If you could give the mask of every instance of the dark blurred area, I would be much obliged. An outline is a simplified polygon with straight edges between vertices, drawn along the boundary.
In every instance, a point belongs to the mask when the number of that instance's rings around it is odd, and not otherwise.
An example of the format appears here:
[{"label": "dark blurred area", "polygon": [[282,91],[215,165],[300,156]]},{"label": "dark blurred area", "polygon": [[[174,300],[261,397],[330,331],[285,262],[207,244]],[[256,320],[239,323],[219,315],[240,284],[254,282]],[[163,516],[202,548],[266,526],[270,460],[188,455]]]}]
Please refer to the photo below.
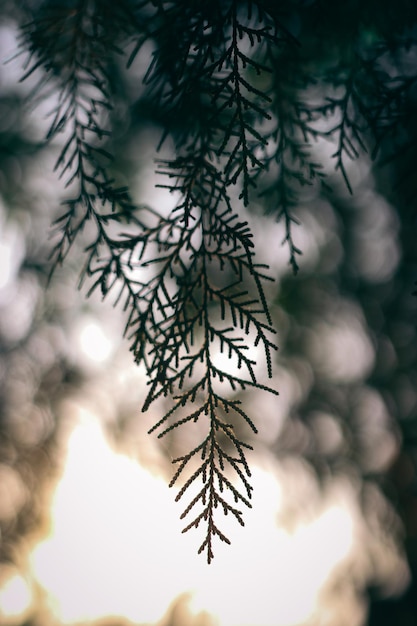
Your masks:
[{"label": "dark blurred area", "polygon": [[[303,253],[297,278],[289,270],[279,225],[260,216],[265,207],[257,201],[251,216],[264,243],[258,254],[271,266],[277,282],[271,290],[272,308],[279,346],[276,381],[281,396],[262,407],[260,449],[284,466],[294,462],[311,474],[323,492],[334,479],[345,476],[354,484],[365,524],[381,526],[408,563],[410,582],[391,593],[369,579],[352,583],[368,603],[362,621],[370,626],[417,625],[417,298],[413,293],[417,279],[416,208],[417,109],[410,108],[403,123],[408,146],[397,159],[390,158],[395,146],[384,144],[385,165],[373,164],[367,154],[349,166],[355,190],[352,196],[335,176],[331,191],[305,189],[296,212],[299,222],[295,236]],[[48,285],[50,243],[48,236],[51,222],[59,214],[62,190],[53,172],[55,148],[42,142],[46,126],[41,113],[29,107],[26,97],[31,86],[19,84],[20,58],[0,66],[0,571],[19,570],[27,540],[48,529],[51,492],[63,469],[62,433],[68,426],[67,405],[76,394],[96,395],[98,407],[111,415],[102,421],[114,442],[126,442],[143,427],[140,448],[146,459],[146,418],[139,416],[143,391],[136,388],[128,399],[123,390],[111,390],[111,379],[117,387],[116,365],[130,363],[128,351],[121,337],[122,324],[118,312],[94,299],[87,301],[76,287],[79,268],[77,249]],[[130,185],[137,201],[150,193],[152,160],[165,112],[153,109],[141,86],[143,68],[136,64],[129,79],[122,63],[115,60],[113,80],[115,89],[114,132],[110,148],[115,155],[114,178]],[[319,31],[327,34],[334,25],[334,37],[349,40],[351,26],[361,3],[349,2],[349,21],[341,20],[338,2],[286,2],[288,23],[313,42],[320,16],[327,16]],[[109,375],[80,353],[80,320],[97,320],[114,346]],[[17,43],[18,24],[29,7],[3,1],[0,6],[0,57],[12,57]],[[209,614],[188,612],[186,599],[180,597],[168,610],[160,626],[211,626],[214,622]],[[395,19],[394,3],[365,2],[366,9],[382,30]],[[56,618],[35,611],[12,626],[58,625]],[[162,448],[166,470],[179,445],[174,432],[168,448]],[[100,626],[123,626],[130,621],[111,617],[93,622]],[[307,624],[348,624],[350,620],[325,622],[318,615]],[[292,516],[302,515],[308,505],[297,501]],[[415,6],[410,2],[410,20],[417,29]],[[416,43],[410,52],[414,71],[417,64]],[[246,400],[256,408],[259,399],[255,394]],[[179,128],[188,120],[174,120]]]}]

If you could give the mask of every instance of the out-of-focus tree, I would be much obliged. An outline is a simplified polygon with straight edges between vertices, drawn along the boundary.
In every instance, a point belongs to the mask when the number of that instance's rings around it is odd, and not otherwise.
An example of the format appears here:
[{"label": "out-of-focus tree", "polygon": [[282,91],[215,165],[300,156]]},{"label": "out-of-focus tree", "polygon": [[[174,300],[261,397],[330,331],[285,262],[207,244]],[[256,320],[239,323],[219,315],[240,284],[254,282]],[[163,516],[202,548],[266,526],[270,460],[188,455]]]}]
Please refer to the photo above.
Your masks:
[{"label": "out-of-focus tree", "polygon": [[[160,413],[153,430],[163,437],[177,468],[170,484],[180,483],[187,529],[205,527],[200,549],[211,562],[215,538],[228,541],[221,529],[221,513],[230,514],[243,525],[241,506],[251,504],[250,464],[246,457],[265,419],[272,434],[263,441],[284,463],[287,456],[303,457],[324,481],[336,473],[351,475],[360,485],[364,515],[371,521],[375,511],[374,486],[394,508],[384,508],[386,526],[397,533],[397,515],[402,521],[411,572],[417,564],[416,417],[416,300],[412,293],[417,274],[415,238],[417,193],[413,171],[416,152],[417,10],[415,3],[302,1],[134,2],[48,0],[43,2],[3,5],[2,32],[20,29],[20,55],[3,69],[0,170],[4,231],[9,239],[10,267],[4,278],[0,335],[2,358],[1,471],[14,499],[1,515],[4,558],[11,559],[14,543],[34,522],[38,511],[31,484],[52,464],[59,401],[88,375],[72,356],[65,330],[84,304],[75,294],[77,277],[96,307],[98,296],[125,309],[125,331],[135,360],[150,380],[144,408],[155,404]],[[414,581],[409,592],[391,609],[405,625],[416,616]],[[158,146],[158,206],[144,180]],[[374,600],[370,623],[382,622],[387,613]],[[21,68],[22,85],[11,79],[7,67]],[[52,241],[47,236],[50,222],[54,223]],[[51,182],[61,178],[61,190]]]}]

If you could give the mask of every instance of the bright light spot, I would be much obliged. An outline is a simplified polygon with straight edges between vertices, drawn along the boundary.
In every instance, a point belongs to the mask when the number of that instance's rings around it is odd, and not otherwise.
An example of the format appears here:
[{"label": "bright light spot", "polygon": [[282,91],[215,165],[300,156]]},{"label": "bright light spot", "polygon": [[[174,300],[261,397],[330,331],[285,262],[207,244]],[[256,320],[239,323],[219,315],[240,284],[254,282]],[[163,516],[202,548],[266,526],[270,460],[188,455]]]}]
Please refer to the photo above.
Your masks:
[{"label": "bright light spot", "polygon": [[243,535],[233,543],[233,553],[225,566],[224,560],[225,554],[221,555],[215,585],[208,571],[207,582],[194,589],[194,595],[191,605],[194,611],[206,610],[215,614],[226,626],[249,626],[262,624],[268,626],[291,626],[305,622],[313,612],[317,603],[319,591],[336,565],[347,556],[352,546],[352,524],[349,511],[335,506],[330,508],[309,525],[300,526],[292,533],[284,529],[277,529],[276,521],[277,485],[272,477],[258,470],[255,477],[255,489],[261,491],[259,500],[254,502],[259,517],[250,517]]},{"label": "bright light spot", "polygon": [[104,333],[102,328],[97,322],[89,321],[84,324],[80,332],[79,340],[82,351],[88,358],[98,363],[106,361],[112,353],[112,343]]},{"label": "bright light spot", "polygon": [[31,591],[27,583],[21,575],[13,574],[2,587],[0,591],[0,624],[4,618],[8,619],[20,617],[28,610],[32,602],[32,596]]},{"label": "bright light spot", "polygon": [[0,266],[1,270],[0,275],[0,289],[4,288],[10,280],[11,272],[11,265],[12,251],[10,246],[3,242],[0,245]]},{"label": "bright light spot", "polygon": [[40,584],[47,589],[52,601],[51,610],[65,623],[106,616],[110,614],[123,615],[134,621],[152,622],[161,618],[170,601],[180,592],[180,582],[170,579],[168,570],[164,566],[164,555],[179,563],[181,548],[178,544],[179,529],[172,503],[172,495],[165,482],[146,471],[133,460],[113,452],[107,443],[100,427],[96,421],[87,416],[73,432],[68,441],[68,454],[64,475],[56,490],[52,506],[53,529],[50,537],[36,546],[32,554],[33,567]]},{"label": "bright light spot", "polygon": [[0,290],[5,288],[10,285],[15,278],[24,252],[22,239],[17,229],[12,226],[13,225],[1,223],[0,227],[2,231],[2,239],[0,242]]},{"label": "bright light spot", "polygon": [[395,210],[380,196],[369,188],[368,191],[360,195],[356,202],[356,222],[355,227],[356,233],[353,263],[357,273],[365,279],[375,283],[388,281],[392,276],[400,262],[401,254],[398,238],[398,221]]},{"label": "bright light spot", "polygon": [[35,547],[31,555],[32,568],[40,584],[47,590],[50,609],[60,621],[68,623],[114,615],[120,615],[139,623],[159,621],[177,596],[191,592],[190,607],[194,613],[205,612],[215,616],[216,622],[230,626],[290,626],[306,621],[316,608],[320,590],[335,566],[349,554],[352,546],[352,522],[349,507],[339,503],[329,506],[308,525],[299,526],[292,532],[277,527],[277,516],[282,503],[282,492],[274,473],[254,467],[252,480],[255,491],[253,510],[245,512],[246,527],[242,529],[227,518],[222,519],[222,529],[232,538],[232,545],[216,544],[216,557],[210,566],[195,552],[203,531],[182,535],[178,517],[182,509],[174,503],[175,491],[132,459],[114,452],[108,444],[98,423],[91,416],[85,415],[69,438],[67,459],[63,476],[57,487],[52,504],[52,531],[49,537]]},{"label": "bright light spot", "polygon": [[321,321],[316,324],[311,335],[310,342],[311,355],[317,369],[329,379],[334,382],[349,383],[364,379],[373,367],[375,356],[374,350],[364,325],[357,315],[346,305],[343,310],[342,308],[326,321]]}]

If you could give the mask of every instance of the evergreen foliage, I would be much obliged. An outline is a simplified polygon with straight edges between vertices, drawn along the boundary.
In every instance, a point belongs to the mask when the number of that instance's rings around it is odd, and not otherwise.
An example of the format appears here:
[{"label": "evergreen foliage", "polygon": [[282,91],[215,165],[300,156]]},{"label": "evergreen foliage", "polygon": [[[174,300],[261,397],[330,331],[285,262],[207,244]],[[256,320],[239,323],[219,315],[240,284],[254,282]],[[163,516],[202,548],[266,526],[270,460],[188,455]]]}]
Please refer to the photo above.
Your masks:
[{"label": "evergreen foliage", "polygon": [[[212,561],[214,538],[229,542],[217,520],[217,513],[231,514],[243,526],[241,505],[251,506],[250,468],[246,456],[252,446],[238,433],[240,420],[256,434],[256,425],[236,393],[252,387],[276,394],[276,390],[261,383],[252,353],[261,354],[272,377],[275,331],[264,286],[271,279],[266,266],[256,261],[253,237],[248,222],[240,217],[242,206],[261,201],[268,213],[283,221],[290,266],[297,273],[301,251],[296,243],[297,206],[306,186],[316,185],[321,193],[329,193],[334,177],[329,180],[319,146],[332,144],[332,160],[349,192],[353,193],[347,163],[370,151],[375,159],[389,141],[396,155],[416,140],[402,139],[413,107],[417,73],[409,60],[415,52],[416,8],[405,0],[389,32],[369,3],[347,3],[350,10],[337,8],[350,27],[338,32],[333,3],[324,0],[271,2],[264,0],[165,1],[51,0],[42,3],[22,29],[21,53],[27,54],[22,81],[33,75],[40,76],[31,96],[34,101],[53,99],[47,141],[62,141],[55,168],[70,192],[55,223],[50,271],[63,263],[76,239],[85,236],[85,256],[79,284],[87,283],[87,294],[97,291],[126,310],[126,332],[136,364],[144,364],[150,384],[143,411],[161,397],[171,398],[171,405],[151,430],[161,436],[200,421],[207,425],[204,438],[174,461],[176,469],[170,485],[182,482],[176,499],[188,498],[181,517],[186,519],[184,531],[205,525],[200,550]],[[161,124],[161,142],[174,147],[174,157],[159,161],[160,186],[179,199],[168,216],[154,207],[135,206],[126,187],[119,186],[112,176],[111,126],[115,119],[111,109],[118,87],[120,58],[130,70],[139,62],[147,65],[143,81],[142,111],[148,102],[155,123]],[[227,357],[230,367],[218,366],[215,356],[219,351]]]}]

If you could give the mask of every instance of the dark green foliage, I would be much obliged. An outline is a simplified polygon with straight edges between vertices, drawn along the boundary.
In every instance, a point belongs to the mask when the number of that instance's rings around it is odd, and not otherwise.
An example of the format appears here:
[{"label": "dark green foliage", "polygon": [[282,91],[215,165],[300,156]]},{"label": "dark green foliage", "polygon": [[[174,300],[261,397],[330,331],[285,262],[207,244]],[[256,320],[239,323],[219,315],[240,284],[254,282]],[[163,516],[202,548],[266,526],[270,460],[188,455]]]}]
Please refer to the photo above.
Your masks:
[{"label": "dark green foliage", "polygon": [[[256,433],[256,426],[235,394],[250,387],[277,393],[260,382],[249,346],[260,347],[272,377],[273,326],[264,289],[269,269],[255,260],[253,237],[247,222],[238,215],[251,201],[262,202],[266,210],[284,223],[290,263],[296,274],[300,252],[293,230],[304,189],[316,184],[318,193],[329,193],[324,160],[317,147],[332,141],[333,164],[352,194],[347,164],[365,151],[377,156],[388,139],[400,148],[417,75],[406,59],[416,44],[410,24],[403,22],[389,35],[356,6],[350,14],[351,32],[336,42],[327,30],[325,17],[331,8],[327,2],[178,1],[120,2],[84,0],[63,2],[49,0],[23,29],[22,50],[29,53],[22,80],[42,69],[33,99],[55,98],[47,140],[63,140],[55,167],[70,193],[56,222],[51,269],[63,262],[76,238],[86,229],[85,257],[80,282],[88,282],[88,295],[97,290],[126,309],[126,333],[136,362],[145,366],[150,386],[143,410],[165,396],[173,402],[152,429],[161,437],[178,428],[205,421],[205,438],[175,460],[176,470],[170,485],[183,481],[176,499],[185,498],[198,483],[197,493],[190,496],[181,517],[187,518],[184,531],[205,524],[204,538],[198,550],[213,559],[213,537],[228,542],[214,518],[217,509],[243,524],[240,505],[250,506],[251,489],[246,451],[252,447],[237,434],[239,421]],[[147,63],[143,81],[142,111],[146,102],[155,122],[161,123],[161,144],[168,142],[175,156],[159,162],[160,185],[180,199],[167,217],[153,208],[134,205],[127,189],[113,181],[108,135],[111,131],[113,93],[117,92],[118,64],[122,55],[129,69],[142,59]],[[329,49],[318,46],[314,33],[320,23],[319,36],[328,35]],[[214,356],[221,351],[233,367],[219,367]]]}]

